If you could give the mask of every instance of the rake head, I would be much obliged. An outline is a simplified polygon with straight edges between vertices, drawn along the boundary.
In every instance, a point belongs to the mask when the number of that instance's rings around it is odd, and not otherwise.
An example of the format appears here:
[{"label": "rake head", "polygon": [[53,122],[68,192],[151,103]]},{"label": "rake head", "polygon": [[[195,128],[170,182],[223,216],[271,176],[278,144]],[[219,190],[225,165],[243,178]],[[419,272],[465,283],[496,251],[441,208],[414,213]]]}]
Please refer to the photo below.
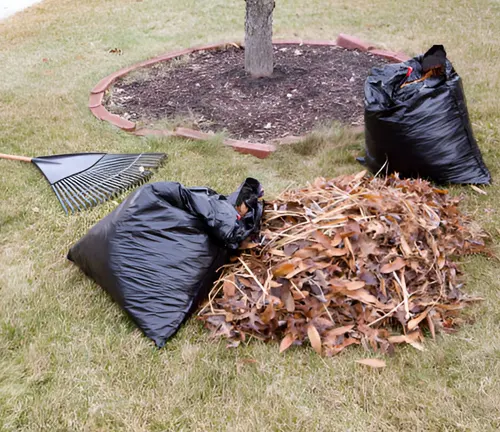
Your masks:
[{"label": "rake head", "polygon": [[94,206],[109,200],[128,189],[139,185],[147,181],[153,174],[151,170],[160,166],[167,156],[163,153],[117,154],[88,153],[83,154],[52,156],[35,158],[31,161],[37,166],[47,179],[66,213],[70,213]]}]

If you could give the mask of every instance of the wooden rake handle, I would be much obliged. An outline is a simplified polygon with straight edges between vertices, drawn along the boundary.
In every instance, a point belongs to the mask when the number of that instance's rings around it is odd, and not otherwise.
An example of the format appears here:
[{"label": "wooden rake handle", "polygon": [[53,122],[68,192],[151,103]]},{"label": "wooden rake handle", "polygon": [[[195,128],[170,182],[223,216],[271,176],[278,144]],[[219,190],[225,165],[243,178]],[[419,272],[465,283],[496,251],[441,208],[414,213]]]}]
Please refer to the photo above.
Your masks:
[{"label": "wooden rake handle", "polygon": [[24,156],[20,156],[14,155],[4,154],[0,153],[0,159],[4,159],[11,160],[26,162],[30,163],[32,160],[32,158]]}]

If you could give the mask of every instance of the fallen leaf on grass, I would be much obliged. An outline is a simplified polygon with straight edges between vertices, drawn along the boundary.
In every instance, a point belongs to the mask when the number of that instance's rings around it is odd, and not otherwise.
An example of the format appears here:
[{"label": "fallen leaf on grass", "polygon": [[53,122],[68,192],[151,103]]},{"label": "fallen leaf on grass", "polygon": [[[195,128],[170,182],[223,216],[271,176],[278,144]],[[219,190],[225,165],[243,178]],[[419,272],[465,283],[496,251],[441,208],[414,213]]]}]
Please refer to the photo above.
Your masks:
[{"label": "fallen leaf on grass", "polygon": [[293,335],[289,334],[287,334],[282,340],[280,344],[280,348],[279,351],[281,353],[288,349],[293,343],[295,339],[294,339]]},{"label": "fallen leaf on grass", "polygon": [[322,347],[321,338],[318,331],[315,326],[311,324],[308,328],[307,332],[310,343],[313,348],[318,354],[322,354]]},{"label": "fallen leaf on grass", "polygon": [[471,185],[471,188],[478,193],[483,195],[487,195],[487,192],[474,185]]},{"label": "fallen leaf on grass", "polygon": [[256,364],[257,362],[257,360],[250,358],[244,358],[239,360],[238,360],[236,364],[237,374],[241,373],[243,366],[251,364]]},{"label": "fallen leaf on grass", "polygon": [[374,368],[382,368],[386,367],[386,363],[384,360],[372,358],[368,358],[366,359],[356,360],[357,363]]},{"label": "fallen leaf on grass", "polygon": [[415,336],[418,336],[415,332],[413,337],[413,335],[404,335],[390,336],[388,339],[389,342],[394,344],[405,343],[406,343],[410,345],[416,349],[420,351],[425,351],[425,349],[422,344],[417,341],[417,337]]},{"label": "fallen leaf on grass", "polygon": [[427,324],[433,340],[437,339],[436,338],[435,330],[435,326],[431,316],[429,313],[426,317],[427,321]]}]

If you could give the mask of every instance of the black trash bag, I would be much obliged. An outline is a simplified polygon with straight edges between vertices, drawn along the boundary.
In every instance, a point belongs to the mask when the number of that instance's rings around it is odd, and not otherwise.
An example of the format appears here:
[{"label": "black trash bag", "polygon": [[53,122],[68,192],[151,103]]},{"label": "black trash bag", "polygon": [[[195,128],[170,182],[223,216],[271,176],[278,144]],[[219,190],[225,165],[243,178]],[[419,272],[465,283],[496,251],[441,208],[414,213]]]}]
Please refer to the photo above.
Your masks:
[{"label": "black trash bag", "polygon": [[[143,332],[161,348],[207,295],[218,275],[217,270],[228,261],[231,250],[237,249],[242,241],[259,230],[264,204],[257,199],[264,193],[257,179],[247,179],[231,197],[222,196],[207,188],[186,188],[179,183],[163,182],[145,185],[133,193],[112,212],[91,228],[89,232],[70,249],[68,258],[79,266],[81,270],[103,288],[127,313]],[[237,202],[245,205],[246,212],[242,217],[235,208]]]},{"label": "black trash bag", "polygon": [[[425,55],[416,57],[403,63],[389,64],[379,68],[373,68],[365,83],[365,123],[366,157],[357,159],[375,173],[379,171],[399,172],[402,177],[420,177],[432,180],[441,184],[453,183],[464,184],[488,184],[491,180],[490,174],[483,161],[480,151],[473,135],[461,79],[447,59],[445,49],[439,45],[431,48]],[[429,77],[418,82],[424,75]]]}]

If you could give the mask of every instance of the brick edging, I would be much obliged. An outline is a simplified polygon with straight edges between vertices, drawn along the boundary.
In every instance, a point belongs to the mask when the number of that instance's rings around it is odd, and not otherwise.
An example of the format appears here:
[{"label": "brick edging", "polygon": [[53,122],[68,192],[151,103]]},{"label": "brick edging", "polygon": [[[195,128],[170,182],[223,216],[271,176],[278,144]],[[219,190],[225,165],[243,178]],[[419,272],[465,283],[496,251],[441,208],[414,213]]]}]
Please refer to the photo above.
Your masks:
[{"label": "brick edging", "polygon": [[[134,70],[160,62],[169,60],[198,51],[221,49],[231,45],[243,47],[241,42],[221,42],[219,43],[207,44],[181,50],[173,51],[135,64],[117,71],[100,80],[91,91],[88,106],[93,115],[99,119],[107,122],[125,131],[130,132],[138,136],[162,136],[183,137],[198,140],[206,140],[212,137],[213,135],[192,129],[178,127],[173,130],[141,129],[137,129],[135,123],[107,111],[103,104],[105,91],[119,78],[124,76]],[[368,52],[381,57],[398,62],[406,61],[410,58],[405,53],[382,50],[353,36],[340,34],[336,41],[324,40],[278,39],[273,40],[273,44],[296,44],[326,46],[337,46],[348,49],[357,49],[364,52]],[[289,137],[282,139],[276,139],[267,144],[257,143],[227,138],[222,142],[226,145],[231,146],[235,150],[242,153],[251,154],[259,158],[266,158],[277,149],[273,143],[290,143],[299,141],[305,137]]]}]

